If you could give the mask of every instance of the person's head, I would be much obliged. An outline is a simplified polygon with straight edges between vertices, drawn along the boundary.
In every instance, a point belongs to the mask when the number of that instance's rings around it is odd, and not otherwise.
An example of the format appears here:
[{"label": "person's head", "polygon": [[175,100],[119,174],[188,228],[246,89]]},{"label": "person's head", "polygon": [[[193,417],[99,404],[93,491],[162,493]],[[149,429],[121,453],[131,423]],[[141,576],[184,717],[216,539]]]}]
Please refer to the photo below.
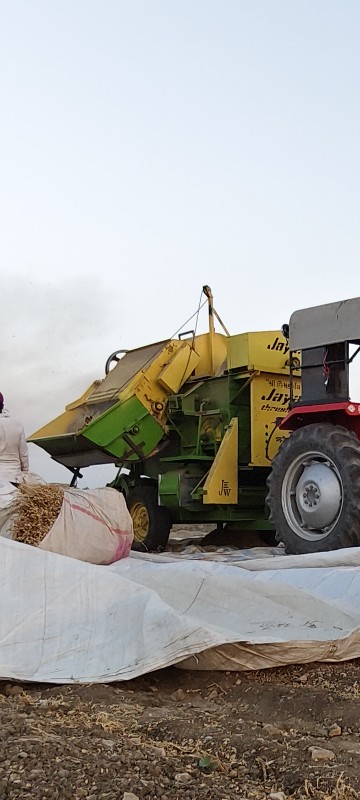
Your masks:
[{"label": "person's head", "polygon": [[3,410],[4,404],[4,399],[2,394],[0,391],[0,414]]}]

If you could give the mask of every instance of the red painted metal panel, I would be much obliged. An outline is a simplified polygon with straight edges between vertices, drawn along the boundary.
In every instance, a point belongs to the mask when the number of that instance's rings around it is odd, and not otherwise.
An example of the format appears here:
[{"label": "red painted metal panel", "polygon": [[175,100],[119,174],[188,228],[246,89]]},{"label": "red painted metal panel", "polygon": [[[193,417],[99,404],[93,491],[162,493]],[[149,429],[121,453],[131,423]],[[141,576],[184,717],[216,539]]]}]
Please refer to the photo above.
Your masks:
[{"label": "red painted metal panel", "polygon": [[290,410],[286,417],[282,419],[279,425],[279,429],[290,430],[295,430],[306,425],[317,423],[328,423],[337,425],[341,425],[350,430],[354,430],[360,440],[360,404],[355,402],[345,401],[346,402],[330,403],[318,405],[300,406],[294,408]]}]

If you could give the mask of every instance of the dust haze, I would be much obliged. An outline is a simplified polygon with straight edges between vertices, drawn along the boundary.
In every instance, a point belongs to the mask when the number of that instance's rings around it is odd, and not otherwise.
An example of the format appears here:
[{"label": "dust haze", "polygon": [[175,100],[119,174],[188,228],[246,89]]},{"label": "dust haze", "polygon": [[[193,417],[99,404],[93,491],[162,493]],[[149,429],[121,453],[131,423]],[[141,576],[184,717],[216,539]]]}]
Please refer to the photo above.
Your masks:
[{"label": "dust haze", "polygon": [[[95,292],[93,287],[84,285],[84,279],[74,279],[63,284],[51,281],[41,283],[26,276],[8,277],[2,289],[2,304],[1,325],[3,334],[0,349],[1,364],[0,389],[5,399],[5,406],[11,414],[22,421],[27,436],[62,412],[65,406],[82,394],[95,378],[103,378],[105,361],[110,352],[122,346],[119,342],[119,324],[109,312],[109,293],[97,285]],[[30,469],[37,472],[46,480],[61,480],[67,483],[71,477],[69,471],[54,462],[35,445],[30,445]],[[114,467],[96,468],[96,472],[88,483],[94,486],[104,482],[102,473],[114,475]],[[86,471],[88,479],[91,469]]]}]

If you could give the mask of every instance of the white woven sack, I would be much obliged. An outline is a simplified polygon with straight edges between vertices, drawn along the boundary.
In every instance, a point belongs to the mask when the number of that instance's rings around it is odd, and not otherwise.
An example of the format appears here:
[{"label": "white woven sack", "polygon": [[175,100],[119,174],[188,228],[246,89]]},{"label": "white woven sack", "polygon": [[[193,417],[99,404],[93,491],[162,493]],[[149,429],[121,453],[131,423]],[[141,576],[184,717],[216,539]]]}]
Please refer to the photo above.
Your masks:
[{"label": "white woven sack", "polygon": [[84,490],[68,488],[64,490],[64,498],[61,511],[53,526],[39,545],[40,549],[49,551],[81,560],[88,563],[102,565],[111,564],[129,555],[133,538],[133,530],[132,521],[125,502],[124,496],[115,489],[105,488],[90,490]]}]

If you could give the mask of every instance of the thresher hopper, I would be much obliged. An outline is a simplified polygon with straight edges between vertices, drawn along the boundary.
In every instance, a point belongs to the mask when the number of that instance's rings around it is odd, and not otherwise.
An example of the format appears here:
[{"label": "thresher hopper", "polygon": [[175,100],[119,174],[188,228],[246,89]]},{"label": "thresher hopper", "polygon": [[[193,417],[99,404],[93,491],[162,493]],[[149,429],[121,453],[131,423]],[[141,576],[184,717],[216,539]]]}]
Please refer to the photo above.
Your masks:
[{"label": "thresher hopper", "polygon": [[[278,331],[246,333],[230,336],[214,309],[211,289],[204,287],[209,313],[209,331],[198,336],[191,330],[182,335],[133,350],[116,352],[107,360],[105,377],[93,383],[80,398],[67,406],[65,412],[28,438],[44,449],[57,461],[71,470],[75,481],[82,468],[95,464],[114,463],[118,470],[113,486],[125,494],[134,525],[135,542],[150,550],[165,547],[172,523],[214,523],[220,528],[226,524],[240,530],[258,530],[267,538],[273,531],[265,501],[272,459],[288,433],[277,428],[277,422],[287,414],[290,395],[289,352],[287,338]],[[292,391],[295,400],[300,394],[300,382],[293,370]],[[215,317],[221,323],[223,333],[215,332]]]}]

